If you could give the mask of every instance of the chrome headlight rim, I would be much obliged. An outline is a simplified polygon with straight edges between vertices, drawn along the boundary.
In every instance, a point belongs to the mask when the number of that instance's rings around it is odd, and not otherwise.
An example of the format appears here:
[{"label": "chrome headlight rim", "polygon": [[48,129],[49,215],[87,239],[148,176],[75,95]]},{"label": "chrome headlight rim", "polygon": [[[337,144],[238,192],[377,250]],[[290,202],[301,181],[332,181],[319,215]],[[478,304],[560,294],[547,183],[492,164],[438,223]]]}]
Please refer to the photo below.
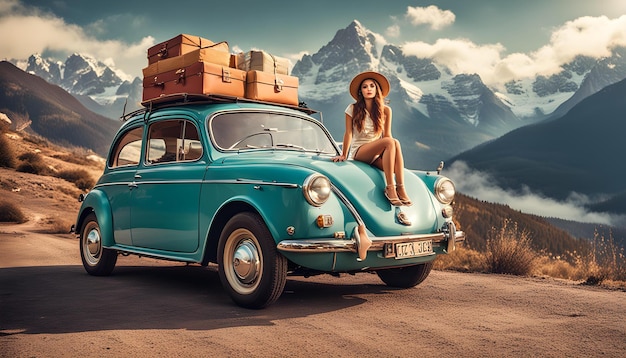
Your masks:
[{"label": "chrome headlight rim", "polygon": [[436,181],[434,190],[435,196],[439,202],[445,205],[451,204],[454,199],[456,193],[456,189],[454,183],[449,178],[445,177],[441,177]]},{"label": "chrome headlight rim", "polygon": [[311,205],[318,207],[323,205],[327,201],[330,196],[331,192],[331,183],[329,179],[325,176],[319,173],[315,173],[308,176],[304,181],[302,187],[304,196],[307,202]]}]

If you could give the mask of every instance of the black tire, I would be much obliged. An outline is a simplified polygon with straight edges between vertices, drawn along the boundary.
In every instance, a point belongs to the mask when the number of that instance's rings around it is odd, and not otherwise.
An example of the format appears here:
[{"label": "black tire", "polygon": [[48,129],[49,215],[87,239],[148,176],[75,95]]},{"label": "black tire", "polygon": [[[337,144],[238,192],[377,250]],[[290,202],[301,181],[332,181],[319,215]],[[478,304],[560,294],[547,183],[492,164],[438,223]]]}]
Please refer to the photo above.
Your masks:
[{"label": "black tire", "polygon": [[97,219],[94,213],[90,213],[85,219],[80,232],[80,249],[82,262],[85,269],[90,275],[99,276],[106,276],[110,275],[116,265],[117,257],[117,251],[108,249],[102,247],[102,241],[100,229]]},{"label": "black tire", "polygon": [[235,303],[243,307],[257,309],[265,307],[276,301],[282,293],[286,282],[287,270],[287,259],[278,252],[275,242],[263,221],[258,215],[251,213],[241,213],[232,217],[225,226],[220,236],[218,247],[218,256],[219,276],[223,286]]},{"label": "black tire", "polygon": [[376,271],[379,277],[387,286],[401,288],[411,288],[421,283],[427,278],[433,267],[434,262],[432,261],[427,263],[404,267],[388,269]]}]

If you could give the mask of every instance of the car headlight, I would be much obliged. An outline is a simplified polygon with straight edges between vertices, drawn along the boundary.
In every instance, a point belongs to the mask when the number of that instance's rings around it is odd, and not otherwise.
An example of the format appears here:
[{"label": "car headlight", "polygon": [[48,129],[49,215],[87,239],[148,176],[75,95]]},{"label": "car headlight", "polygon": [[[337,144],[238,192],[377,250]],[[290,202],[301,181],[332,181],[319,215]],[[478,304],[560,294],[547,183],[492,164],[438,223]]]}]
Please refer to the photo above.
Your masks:
[{"label": "car headlight", "polygon": [[303,184],[303,193],[308,203],[314,206],[321,206],[327,201],[330,196],[331,190],[331,184],[329,179],[323,175],[316,173],[308,176],[305,180]]},{"label": "car headlight", "polygon": [[438,201],[445,205],[450,204],[454,200],[455,194],[455,187],[452,181],[445,177],[441,177],[436,181],[435,186],[435,195]]}]

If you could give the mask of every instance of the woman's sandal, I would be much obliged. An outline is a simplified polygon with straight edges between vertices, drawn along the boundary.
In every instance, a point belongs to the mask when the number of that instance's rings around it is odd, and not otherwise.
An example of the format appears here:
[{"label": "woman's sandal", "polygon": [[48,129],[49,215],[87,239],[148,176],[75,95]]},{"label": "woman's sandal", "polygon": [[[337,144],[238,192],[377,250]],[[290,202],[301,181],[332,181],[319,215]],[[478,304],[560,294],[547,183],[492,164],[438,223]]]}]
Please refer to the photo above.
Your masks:
[{"label": "woman's sandal", "polygon": [[[397,194],[395,189],[395,185],[387,185],[384,190],[384,194],[388,201],[394,206],[402,206],[403,202],[397,197]],[[396,197],[390,197],[389,192],[388,194],[389,189],[392,189]]]},{"label": "woman's sandal", "polygon": [[404,184],[397,184],[398,189],[399,188],[402,188],[402,190],[401,190],[404,195],[397,194],[398,197],[402,204],[406,206],[412,206],[413,203],[407,195],[404,189]]}]

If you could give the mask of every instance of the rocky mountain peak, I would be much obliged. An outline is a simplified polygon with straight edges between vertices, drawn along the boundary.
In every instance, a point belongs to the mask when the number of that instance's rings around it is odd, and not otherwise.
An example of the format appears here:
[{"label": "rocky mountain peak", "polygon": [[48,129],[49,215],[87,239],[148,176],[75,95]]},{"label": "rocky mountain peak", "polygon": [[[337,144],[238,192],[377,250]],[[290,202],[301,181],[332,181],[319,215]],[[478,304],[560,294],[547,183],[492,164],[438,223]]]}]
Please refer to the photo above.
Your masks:
[{"label": "rocky mountain peak", "polygon": [[366,69],[372,69],[378,66],[378,58],[384,42],[383,37],[366,29],[355,19],[347,28],[339,30],[330,42],[313,55],[305,55],[301,60],[297,62],[292,71],[293,75],[299,77],[304,83],[309,82],[315,85],[332,82],[344,82],[348,78]]},{"label": "rocky mountain peak", "polygon": [[51,83],[60,83],[61,77],[61,70],[62,64],[59,62],[45,60],[40,54],[33,54],[28,58],[27,63],[26,72],[36,75]]}]

